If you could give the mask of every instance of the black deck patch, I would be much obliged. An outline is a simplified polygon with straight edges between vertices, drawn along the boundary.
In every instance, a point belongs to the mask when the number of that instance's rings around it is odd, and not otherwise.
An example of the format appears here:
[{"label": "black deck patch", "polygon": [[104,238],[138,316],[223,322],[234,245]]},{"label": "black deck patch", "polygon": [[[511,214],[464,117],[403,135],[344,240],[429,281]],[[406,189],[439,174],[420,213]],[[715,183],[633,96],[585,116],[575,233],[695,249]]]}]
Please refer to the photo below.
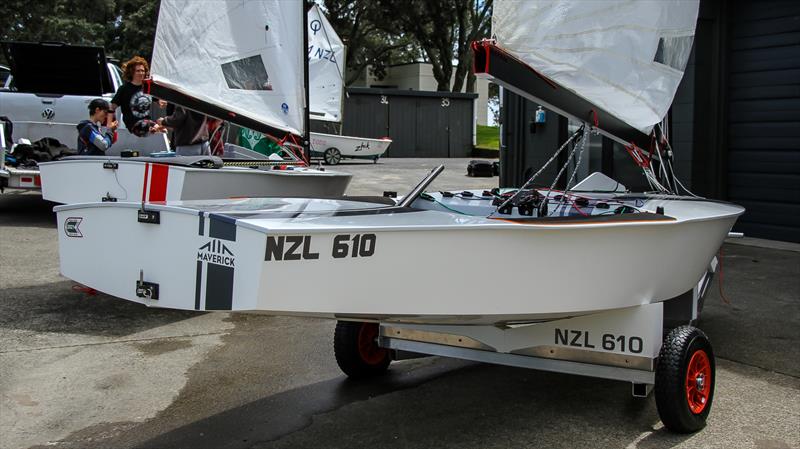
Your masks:
[{"label": "black deck patch", "polygon": [[218,214],[211,214],[210,216],[209,237],[214,238],[222,239],[230,241],[236,241],[236,218]]}]

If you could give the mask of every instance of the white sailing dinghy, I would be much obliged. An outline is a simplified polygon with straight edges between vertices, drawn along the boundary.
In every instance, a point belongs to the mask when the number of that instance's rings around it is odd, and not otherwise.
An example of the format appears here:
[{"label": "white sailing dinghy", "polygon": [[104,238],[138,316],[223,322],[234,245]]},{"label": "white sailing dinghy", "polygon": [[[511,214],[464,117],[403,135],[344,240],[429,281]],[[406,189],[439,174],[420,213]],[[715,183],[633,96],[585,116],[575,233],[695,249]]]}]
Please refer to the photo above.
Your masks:
[{"label": "white sailing dinghy", "polygon": [[[176,0],[161,2],[152,61],[152,78],[145,83],[148,93],[209,115],[274,136],[308,136],[307,91],[304,80],[306,50],[304,46],[305,12],[299,2],[197,2]],[[64,204],[100,201],[161,201],[222,198],[241,196],[342,195],[350,180],[350,174],[313,169],[287,148],[282,157],[268,159],[240,147],[226,145],[226,155],[233,158],[167,156],[156,158],[86,157],[79,156],[41,165],[43,198]]]},{"label": "white sailing dinghy", "polygon": [[[520,189],[486,191],[424,192],[442,168],[435,170],[403,198],[273,198],[176,202],[164,204],[96,203],[57,207],[61,270],[65,276],[117,297],[154,307],[204,311],[222,310],[339,319],[334,340],[337,363],[351,377],[368,377],[385,371],[391,360],[407,351],[629,381],[636,396],[645,396],[654,388],[660,417],[667,428],[683,433],[702,429],[711,407],[715,379],[713,349],[702,331],[682,324],[697,322],[708,281],[715,268],[715,254],[743,209],[736,205],[677,193],[680,185],[663,150],[667,144],[656,126],[671,102],[678,82],[633,76],[622,84],[612,82],[623,60],[635,71],[670,60],[671,68],[657,67],[668,78],[685,68],[699,2],[672,2],[562,1],[546,3],[497,0],[494,5],[494,31],[500,42],[475,44],[476,71],[584,123]],[[653,192],[633,193],[601,174],[594,174],[571,187],[589,132],[600,132],[630,144],[629,151],[653,187]],[[624,57],[615,51],[615,38],[601,52],[616,60],[588,68],[574,65],[584,59],[558,60],[576,52],[591,52],[600,36],[622,34]],[[574,162],[565,192],[535,183],[536,177],[566,149],[569,153],[555,180]],[[655,112],[645,121],[633,121],[619,110],[629,103],[597,100],[617,95],[621,85]],[[109,259],[106,242],[120,233],[126,235]],[[531,41],[531,48],[509,50],[498,45]],[[630,53],[628,34],[645,33]],[[568,81],[589,72],[587,87]],[[542,56],[533,67],[522,62],[531,54]],[[313,278],[319,289],[299,288]],[[553,69],[558,77],[540,74]]]},{"label": "white sailing dinghy", "polygon": [[[308,12],[308,46],[310,101],[311,119],[334,123],[341,123],[343,118],[342,101],[344,90],[345,46],[319,7],[315,3]],[[370,159],[376,162],[387,150],[392,140],[386,136],[380,139],[348,136],[316,132],[311,132],[311,145],[312,155],[323,158],[325,164],[336,165],[344,158]]]}]

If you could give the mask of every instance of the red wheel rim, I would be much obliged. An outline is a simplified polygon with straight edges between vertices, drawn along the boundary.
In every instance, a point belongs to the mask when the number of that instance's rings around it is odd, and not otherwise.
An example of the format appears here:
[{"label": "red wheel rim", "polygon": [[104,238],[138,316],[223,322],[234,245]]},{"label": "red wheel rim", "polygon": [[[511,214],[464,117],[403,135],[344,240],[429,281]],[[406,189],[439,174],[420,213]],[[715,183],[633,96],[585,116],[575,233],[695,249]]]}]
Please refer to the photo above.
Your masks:
[{"label": "red wheel rim", "polygon": [[711,365],[708,356],[704,350],[698,350],[692,356],[687,367],[685,387],[688,405],[693,414],[699,414],[706,408],[710,394],[712,383]]},{"label": "red wheel rim", "polygon": [[361,358],[366,364],[373,365],[379,364],[384,360],[387,355],[387,350],[378,346],[376,342],[378,335],[378,325],[374,323],[363,323],[359,331],[358,340],[358,351]]}]

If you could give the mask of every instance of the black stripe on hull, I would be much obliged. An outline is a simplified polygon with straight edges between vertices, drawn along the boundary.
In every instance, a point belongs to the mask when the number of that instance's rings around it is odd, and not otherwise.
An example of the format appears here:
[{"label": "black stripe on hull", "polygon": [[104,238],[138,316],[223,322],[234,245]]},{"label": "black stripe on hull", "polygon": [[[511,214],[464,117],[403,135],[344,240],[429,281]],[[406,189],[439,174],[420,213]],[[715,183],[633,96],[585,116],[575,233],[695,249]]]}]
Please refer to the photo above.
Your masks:
[{"label": "black stripe on hull", "polygon": [[205,310],[231,310],[232,306],[234,273],[235,268],[208,263],[206,270],[206,299]]},{"label": "black stripe on hull", "polygon": [[202,283],[202,266],[203,262],[198,260],[196,264],[196,276],[195,295],[195,299],[194,310],[200,310],[201,291]]}]

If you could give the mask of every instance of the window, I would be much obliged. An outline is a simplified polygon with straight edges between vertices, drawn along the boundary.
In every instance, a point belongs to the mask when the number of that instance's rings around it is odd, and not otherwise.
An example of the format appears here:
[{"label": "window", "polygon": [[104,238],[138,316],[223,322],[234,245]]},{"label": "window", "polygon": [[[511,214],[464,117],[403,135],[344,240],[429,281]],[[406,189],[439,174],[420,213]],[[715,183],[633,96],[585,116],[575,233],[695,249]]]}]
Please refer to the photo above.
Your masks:
[{"label": "window", "polygon": [[232,89],[255,90],[272,90],[268,75],[262,59],[260,55],[254,56],[222,64],[222,70],[228,87]]}]

